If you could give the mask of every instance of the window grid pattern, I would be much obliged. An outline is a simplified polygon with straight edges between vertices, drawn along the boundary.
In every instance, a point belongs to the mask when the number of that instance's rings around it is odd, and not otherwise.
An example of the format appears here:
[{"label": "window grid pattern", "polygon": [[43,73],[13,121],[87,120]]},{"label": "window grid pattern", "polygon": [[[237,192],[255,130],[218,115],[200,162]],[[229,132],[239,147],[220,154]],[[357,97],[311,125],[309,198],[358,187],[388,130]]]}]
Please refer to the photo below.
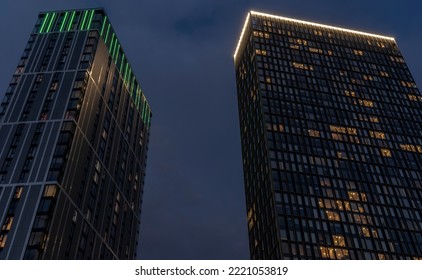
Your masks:
[{"label": "window grid pattern", "polygon": [[[422,108],[422,97],[395,42],[392,40],[333,30],[254,15],[246,28],[240,55],[236,62],[239,108],[251,254],[252,258],[321,259],[410,259],[422,257],[421,181],[422,123],[418,117]],[[265,179],[258,179],[266,168],[270,170],[270,192],[263,192],[259,190],[268,184]],[[277,227],[277,234],[268,239],[268,230]],[[266,213],[269,204],[277,219]],[[274,254],[273,246],[277,246],[278,253]],[[262,161],[268,165],[261,168]]]}]

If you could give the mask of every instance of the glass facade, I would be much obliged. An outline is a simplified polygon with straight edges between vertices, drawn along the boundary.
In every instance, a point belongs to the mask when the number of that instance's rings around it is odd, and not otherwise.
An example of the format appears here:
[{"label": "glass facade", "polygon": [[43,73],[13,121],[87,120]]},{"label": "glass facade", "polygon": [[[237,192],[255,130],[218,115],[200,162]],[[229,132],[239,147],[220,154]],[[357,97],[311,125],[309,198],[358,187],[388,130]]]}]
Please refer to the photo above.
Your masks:
[{"label": "glass facade", "polygon": [[251,259],[422,259],[422,122],[420,118],[422,111],[422,97],[393,38],[253,12],[249,12],[234,58],[235,62],[240,123]]},{"label": "glass facade", "polygon": [[151,116],[150,108],[110,22],[103,9],[90,9],[40,13],[0,107],[0,212],[0,259],[134,259],[136,254]]}]

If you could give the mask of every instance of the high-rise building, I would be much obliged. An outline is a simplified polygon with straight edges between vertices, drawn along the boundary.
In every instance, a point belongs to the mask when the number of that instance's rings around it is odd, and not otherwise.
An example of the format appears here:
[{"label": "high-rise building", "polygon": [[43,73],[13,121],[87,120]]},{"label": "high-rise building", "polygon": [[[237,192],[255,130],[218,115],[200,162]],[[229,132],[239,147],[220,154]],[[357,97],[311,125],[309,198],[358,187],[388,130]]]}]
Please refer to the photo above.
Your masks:
[{"label": "high-rise building", "polygon": [[136,259],[137,242],[150,127],[151,112],[149,106],[113,28],[103,9],[57,11],[40,13],[0,107],[0,259]]},{"label": "high-rise building", "polygon": [[422,257],[422,97],[393,38],[255,12],[249,12],[234,57],[236,73],[249,237],[250,254],[252,259],[415,259]]}]

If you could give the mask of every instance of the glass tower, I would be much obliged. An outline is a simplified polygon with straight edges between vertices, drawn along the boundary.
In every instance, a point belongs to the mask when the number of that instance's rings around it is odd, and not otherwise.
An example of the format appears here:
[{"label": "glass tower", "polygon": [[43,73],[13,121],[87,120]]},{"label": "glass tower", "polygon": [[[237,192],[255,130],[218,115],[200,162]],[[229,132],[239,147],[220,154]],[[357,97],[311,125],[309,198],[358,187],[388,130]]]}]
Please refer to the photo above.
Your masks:
[{"label": "glass tower", "polygon": [[255,12],[249,12],[234,57],[236,75],[249,235],[250,254],[253,259],[422,259],[422,119],[422,97],[393,38]]},{"label": "glass tower", "polygon": [[104,9],[41,12],[0,106],[0,259],[136,259],[137,241],[146,164],[151,114],[150,108]]}]

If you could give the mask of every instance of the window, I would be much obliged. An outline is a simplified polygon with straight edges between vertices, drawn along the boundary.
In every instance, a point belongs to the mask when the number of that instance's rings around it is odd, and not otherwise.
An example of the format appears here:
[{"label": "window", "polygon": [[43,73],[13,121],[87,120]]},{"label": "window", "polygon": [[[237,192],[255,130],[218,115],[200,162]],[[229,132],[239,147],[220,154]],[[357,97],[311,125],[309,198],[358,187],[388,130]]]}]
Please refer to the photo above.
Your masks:
[{"label": "window", "polygon": [[381,155],[384,157],[391,157],[392,155],[391,156],[391,151],[388,149],[383,148],[382,150],[381,148]]},{"label": "window", "polygon": [[57,186],[55,185],[46,185],[44,191],[44,195],[42,196],[47,197],[55,197],[57,189]]}]

